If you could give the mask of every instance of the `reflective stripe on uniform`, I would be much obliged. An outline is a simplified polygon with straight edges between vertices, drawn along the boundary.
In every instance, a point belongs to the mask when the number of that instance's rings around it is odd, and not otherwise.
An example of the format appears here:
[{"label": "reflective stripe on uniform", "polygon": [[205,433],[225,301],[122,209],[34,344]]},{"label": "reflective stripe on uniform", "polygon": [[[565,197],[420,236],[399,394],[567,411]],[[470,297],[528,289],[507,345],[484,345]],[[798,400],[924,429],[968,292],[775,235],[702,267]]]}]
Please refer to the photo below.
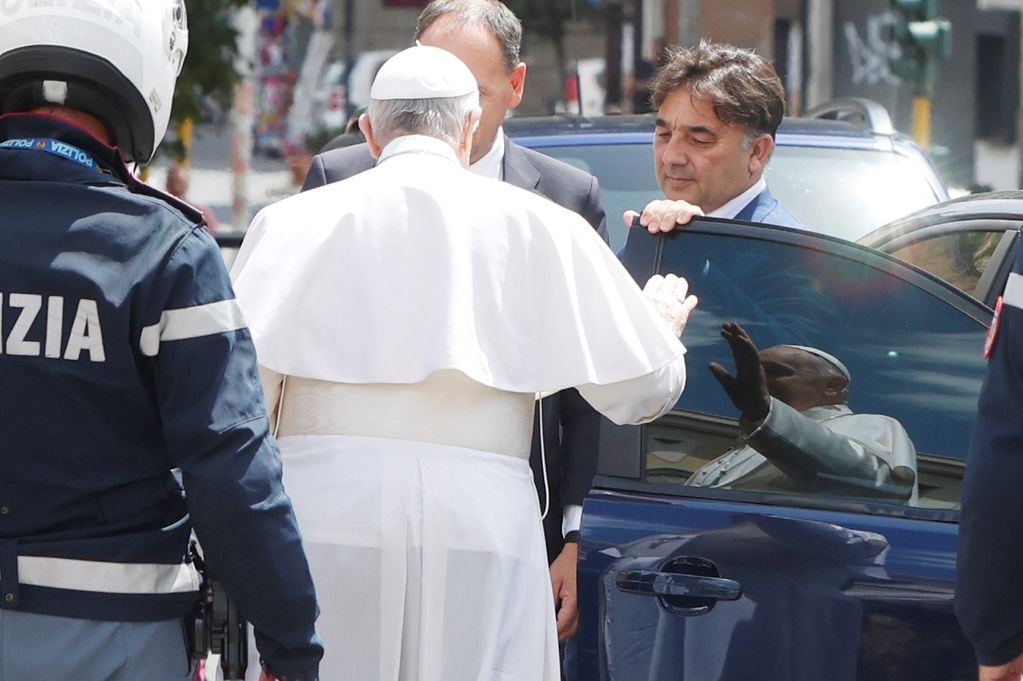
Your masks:
[{"label": "reflective stripe on uniform", "polygon": [[159,323],[143,328],[140,339],[140,349],[144,355],[152,357],[158,355],[160,342],[188,339],[228,332],[246,327],[240,308],[235,300],[231,299],[198,306],[164,311]]},{"label": "reflective stripe on uniform", "polygon": [[39,556],[22,556],[18,557],[18,584],[79,591],[130,594],[159,594],[196,592],[201,584],[195,567],[192,563],[174,565],[166,564],[117,563]]},{"label": "reflective stripe on uniform", "polygon": [[1005,289],[1002,296],[1004,304],[1012,306],[1019,309],[1023,309],[1023,275],[1016,273],[1011,273],[1008,278]]}]

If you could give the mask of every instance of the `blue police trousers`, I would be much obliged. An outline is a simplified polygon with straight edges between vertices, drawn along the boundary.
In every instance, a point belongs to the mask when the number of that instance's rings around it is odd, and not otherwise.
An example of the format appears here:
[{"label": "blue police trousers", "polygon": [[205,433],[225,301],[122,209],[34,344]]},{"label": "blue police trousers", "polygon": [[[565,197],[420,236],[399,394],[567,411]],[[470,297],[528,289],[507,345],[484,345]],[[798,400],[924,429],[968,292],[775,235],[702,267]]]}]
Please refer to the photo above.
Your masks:
[{"label": "blue police trousers", "polygon": [[190,678],[192,672],[180,619],[158,622],[106,622],[49,616],[10,610],[0,610],[0,681],[184,681]]}]

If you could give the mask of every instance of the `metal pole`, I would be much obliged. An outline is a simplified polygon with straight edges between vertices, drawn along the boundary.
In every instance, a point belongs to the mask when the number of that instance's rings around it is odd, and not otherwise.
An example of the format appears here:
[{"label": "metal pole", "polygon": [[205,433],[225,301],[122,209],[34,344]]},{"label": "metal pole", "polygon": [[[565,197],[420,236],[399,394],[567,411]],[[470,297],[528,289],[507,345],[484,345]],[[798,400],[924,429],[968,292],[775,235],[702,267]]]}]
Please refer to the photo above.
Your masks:
[{"label": "metal pole", "polygon": [[259,23],[256,11],[251,6],[244,6],[236,10],[234,17],[235,26],[238,31],[238,54],[235,66],[241,77],[235,86],[230,117],[232,173],[232,225],[235,230],[246,230],[249,221],[248,180],[253,144],[253,128],[255,120],[255,75],[256,41]]},{"label": "metal pole", "polygon": [[622,5],[616,1],[607,5],[605,28],[606,33],[605,54],[605,71],[606,105],[609,109],[621,111],[624,105],[622,93],[622,26],[624,19],[624,14]]},{"label": "metal pole", "polygon": [[343,32],[344,44],[344,53],[345,66],[343,76],[343,81],[345,92],[346,107],[350,109],[351,105],[350,76],[354,65],[353,63],[356,53],[353,46],[355,13],[354,0],[344,0],[344,28]]},{"label": "metal pole", "polygon": [[930,97],[925,95],[916,95],[913,100],[912,112],[913,124],[913,137],[915,142],[923,149],[930,149],[931,143],[931,117],[932,101]]},{"label": "metal pole", "polygon": [[691,46],[695,45],[699,42],[702,30],[701,21],[701,4],[700,0],[679,0],[681,4],[680,10],[678,14],[678,43],[682,46]]},{"label": "metal pole", "polygon": [[809,109],[832,99],[833,87],[834,43],[834,9],[833,0],[810,0],[807,4],[806,34],[808,39],[807,79],[804,97],[805,108]]},{"label": "metal pole", "polygon": [[[1020,87],[1020,101],[1017,119],[1016,137],[1018,149],[1018,160],[1017,187],[1023,187],[1023,66],[1019,69]],[[1020,30],[1020,43],[1021,55],[1023,55],[1023,0],[1020,0],[1019,4]]]}]

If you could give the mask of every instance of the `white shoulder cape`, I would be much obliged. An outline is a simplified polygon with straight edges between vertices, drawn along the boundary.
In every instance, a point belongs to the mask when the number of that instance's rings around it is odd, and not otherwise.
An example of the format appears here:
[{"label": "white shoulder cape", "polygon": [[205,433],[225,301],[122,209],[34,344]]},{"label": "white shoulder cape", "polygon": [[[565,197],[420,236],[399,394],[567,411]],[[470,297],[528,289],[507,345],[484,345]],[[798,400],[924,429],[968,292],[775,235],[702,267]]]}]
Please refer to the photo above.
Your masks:
[{"label": "white shoulder cape", "polygon": [[458,165],[449,147],[429,138],[403,137],[388,146],[378,166],[350,179],[296,195],[263,209],[254,219],[232,270],[236,294],[255,341],[259,364],[283,374],[347,383],[415,383],[442,369],[456,369],[489,387],[518,392],[540,392],[587,384],[606,384],[636,378],[662,368],[685,352],[612,252],[581,217],[540,196],[499,181],[478,177]]}]

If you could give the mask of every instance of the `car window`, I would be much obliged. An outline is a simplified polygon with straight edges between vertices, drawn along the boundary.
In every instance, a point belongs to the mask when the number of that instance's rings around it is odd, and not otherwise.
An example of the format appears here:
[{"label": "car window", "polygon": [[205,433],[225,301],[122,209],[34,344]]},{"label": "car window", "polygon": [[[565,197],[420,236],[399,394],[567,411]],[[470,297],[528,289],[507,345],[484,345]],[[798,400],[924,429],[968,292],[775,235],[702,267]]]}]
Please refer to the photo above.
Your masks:
[{"label": "car window", "polygon": [[608,144],[540,147],[536,149],[596,176],[599,180],[603,204],[606,212],[610,246],[616,253],[624,244],[628,233],[621,216],[627,210],[641,211],[649,201],[663,197],[657,184],[652,161],[652,141],[637,144]]},{"label": "car window", "polygon": [[[700,302],[684,334],[688,380],[676,409],[645,429],[646,452],[643,479],[649,482],[717,487],[709,480],[693,475],[723,455],[730,456],[721,488],[833,498],[871,498],[928,507],[957,508],[960,482],[985,365],[982,356],[987,308],[940,283],[866,249],[801,234],[756,227],[756,239],[730,225],[706,221],[665,239],[658,272],[684,275]],[[706,367],[714,360],[735,372],[731,352],[719,333],[724,322],[738,322],[761,349],[790,343],[821,350],[840,360],[850,375],[847,405],[856,418],[815,417],[815,423],[848,423],[845,435],[864,451],[880,448],[891,468],[904,464],[915,468],[917,490],[910,499],[892,495],[852,475],[848,480],[829,477],[832,472],[777,470],[766,476],[755,465],[745,474],[738,467],[751,465],[742,459],[736,408]],[[822,446],[813,453],[830,466],[848,454]],[[902,436],[916,452],[916,463],[908,462]]]},{"label": "car window", "polygon": [[987,265],[1004,235],[1004,231],[959,231],[940,234],[886,251],[892,255],[923,269],[964,291],[974,295]]},{"label": "car window", "polygon": [[774,152],[765,173],[770,190],[805,226],[813,231],[853,241],[890,222],[936,202],[938,198],[918,162],[906,156],[888,151],[840,148],[826,148],[778,145]]}]

